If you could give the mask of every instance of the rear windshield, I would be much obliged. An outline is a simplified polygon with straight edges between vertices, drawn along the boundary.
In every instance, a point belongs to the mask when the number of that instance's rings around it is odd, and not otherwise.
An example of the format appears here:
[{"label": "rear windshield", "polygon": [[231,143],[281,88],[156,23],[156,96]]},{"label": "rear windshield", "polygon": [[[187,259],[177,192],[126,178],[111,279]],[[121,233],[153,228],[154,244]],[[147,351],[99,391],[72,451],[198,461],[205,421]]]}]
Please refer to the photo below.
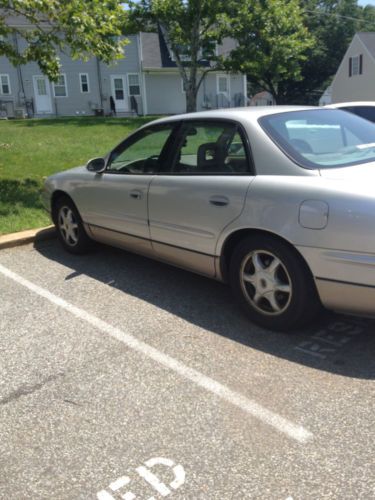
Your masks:
[{"label": "rear windshield", "polygon": [[333,109],[306,110],[282,113],[265,116],[259,119],[260,125],[277,145],[282,150],[296,162],[303,167],[311,169],[331,168],[358,165],[369,162],[375,161],[375,125],[358,116],[344,111]]}]

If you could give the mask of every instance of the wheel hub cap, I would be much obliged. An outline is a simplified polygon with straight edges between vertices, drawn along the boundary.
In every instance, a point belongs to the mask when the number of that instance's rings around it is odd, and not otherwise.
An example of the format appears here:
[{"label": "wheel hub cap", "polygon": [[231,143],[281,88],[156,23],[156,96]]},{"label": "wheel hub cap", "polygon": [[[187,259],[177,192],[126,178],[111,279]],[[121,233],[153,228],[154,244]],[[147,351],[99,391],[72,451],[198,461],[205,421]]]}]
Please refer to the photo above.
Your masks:
[{"label": "wheel hub cap", "polygon": [[241,268],[241,286],[246,298],[251,304],[255,308],[263,314],[272,315],[280,314],[286,310],[289,305],[292,295],[291,279],[286,269],[281,260],[270,252],[261,250],[256,250],[247,255],[243,261]]},{"label": "wheel hub cap", "polygon": [[59,213],[58,222],[60,232],[64,240],[68,245],[73,246],[77,244],[78,240],[78,224],[75,218],[73,211],[68,207],[65,206],[60,209]]}]

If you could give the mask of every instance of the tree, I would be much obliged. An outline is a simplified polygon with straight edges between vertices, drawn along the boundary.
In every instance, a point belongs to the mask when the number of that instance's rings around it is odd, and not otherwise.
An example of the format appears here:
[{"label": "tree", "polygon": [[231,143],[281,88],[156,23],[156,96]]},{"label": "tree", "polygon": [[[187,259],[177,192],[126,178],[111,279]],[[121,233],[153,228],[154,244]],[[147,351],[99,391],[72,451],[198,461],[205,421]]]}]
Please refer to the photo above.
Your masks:
[{"label": "tree", "polygon": [[[221,43],[223,27],[228,25],[228,19],[226,15],[226,2],[222,0],[141,0],[139,1],[128,1],[129,15],[127,26],[127,31],[145,30],[152,31],[161,29],[168,45],[173,52],[174,58],[186,91],[186,108],[187,112],[196,110],[197,94],[206,72],[212,71],[220,59],[215,54],[215,43]],[[211,62],[209,66],[202,64],[202,60]]]},{"label": "tree", "polygon": [[318,100],[333,78],[354,35],[358,31],[373,31],[375,27],[374,16],[375,8],[368,6],[363,9],[357,5],[357,0],[302,0],[301,4],[304,12],[305,23],[309,31],[316,38],[316,44],[308,50],[306,60],[302,64],[301,74],[302,78],[300,81],[286,80],[280,89],[283,99],[289,103],[304,104],[317,104]]},{"label": "tree", "polygon": [[375,31],[375,6],[373,5],[366,5],[366,6],[362,8],[361,32],[362,31]]},{"label": "tree", "polygon": [[[5,55],[15,65],[25,64],[30,61],[36,61],[42,71],[52,80],[56,80],[59,73],[59,61],[58,52],[68,50],[71,57],[86,59],[91,56],[95,56],[107,63],[123,56],[123,50],[126,40],[117,38],[122,34],[122,27],[125,21],[126,13],[119,0],[0,0],[0,55]],[[21,51],[17,42],[17,35],[27,42],[25,48]]]},{"label": "tree", "polygon": [[313,47],[315,42],[304,24],[304,17],[298,0],[241,0],[233,3],[235,10],[228,34],[235,38],[238,44],[225,64],[228,69],[242,71],[248,75],[248,80],[253,87],[269,91],[279,104],[283,102],[283,95],[281,91],[283,82],[291,80],[295,81],[301,79],[301,67],[307,56],[307,50]]}]

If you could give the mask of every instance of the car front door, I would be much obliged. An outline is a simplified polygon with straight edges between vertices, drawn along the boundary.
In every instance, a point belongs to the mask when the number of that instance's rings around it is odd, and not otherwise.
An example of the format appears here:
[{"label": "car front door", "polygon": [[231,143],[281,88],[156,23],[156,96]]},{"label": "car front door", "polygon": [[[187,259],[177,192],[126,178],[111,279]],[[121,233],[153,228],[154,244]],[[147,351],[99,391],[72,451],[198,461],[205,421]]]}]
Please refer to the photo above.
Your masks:
[{"label": "car front door", "polygon": [[157,125],[143,129],[125,141],[112,151],[109,157],[106,169],[102,174],[92,174],[91,182],[85,182],[76,192],[77,201],[85,221],[90,226],[90,230],[95,239],[140,251],[146,251],[151,249],[148,216],[147,198],[150,182],[160,167],[167,168],[168,143],[175,125]]},{"label": "car front door", "polygon": [[215,261],[217,241],[222,230],[240,214],[243,208],[248,188],[254,177],[250,161],[249,150],[245,136],[237,123],[225,121],[186,121],[183,125],[176,146],[175,155],[171,162],[171,171],[160,171],[152,180],[149,191],[149,212],[151,237],[154,250],[159,257],[180,266],[211,276],[215,276]]}]

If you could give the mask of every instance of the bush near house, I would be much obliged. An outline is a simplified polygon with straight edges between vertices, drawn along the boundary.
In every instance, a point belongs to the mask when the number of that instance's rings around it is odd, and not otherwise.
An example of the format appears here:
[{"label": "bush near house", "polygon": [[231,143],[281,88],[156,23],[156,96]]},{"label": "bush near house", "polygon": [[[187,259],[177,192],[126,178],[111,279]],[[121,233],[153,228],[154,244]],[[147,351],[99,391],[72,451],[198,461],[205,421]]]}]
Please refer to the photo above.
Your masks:
[{"label": "bush near house", "polygon": [[56,172],[84,164],[92,157],[104,155],[131,132],[154,118],[149,116],[133,118],[81,117],[52,119],[0,121],[0,235],[48,225],[51,221],[42,206],[40,195],[44,178]]}]

